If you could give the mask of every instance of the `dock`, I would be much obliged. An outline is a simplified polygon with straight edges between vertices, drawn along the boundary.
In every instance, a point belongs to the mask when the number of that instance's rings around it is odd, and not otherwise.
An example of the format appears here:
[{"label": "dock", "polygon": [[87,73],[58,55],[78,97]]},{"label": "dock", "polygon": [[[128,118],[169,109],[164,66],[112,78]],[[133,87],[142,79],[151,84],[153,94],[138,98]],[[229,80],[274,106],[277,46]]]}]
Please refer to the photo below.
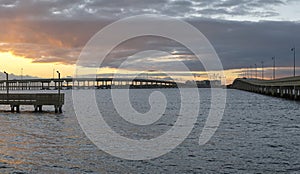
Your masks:
[{"label": "dock", "polygon": [[3,93],[1,94],[0,95],[0,105],[9,105],[11,108],[11,112],[15,112],[15,110],[18,114],[20,111],[20,105],[33,105],[35,113],[36,112],[41,112],[44,105],[53,105],[55,110],[55,113],[62,113],[62,107],[64,103],[64,94],[44,93],[26,94],[22,93],[13,93],[5,94],[7,93]]}]

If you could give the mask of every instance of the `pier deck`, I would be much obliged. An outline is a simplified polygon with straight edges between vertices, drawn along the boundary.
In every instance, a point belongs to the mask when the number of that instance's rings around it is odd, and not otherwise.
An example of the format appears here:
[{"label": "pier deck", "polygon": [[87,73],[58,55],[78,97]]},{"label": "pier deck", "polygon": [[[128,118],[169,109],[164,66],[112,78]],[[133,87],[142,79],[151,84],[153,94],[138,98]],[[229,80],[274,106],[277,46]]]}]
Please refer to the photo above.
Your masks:
[{"label": "pier deck", "polygon": [[0,105],[10,105],[12,113],[13,112],[14,112],[16,108],[16,112],[20,112],[20,105],[33,105],[36,112],[37,111],[42,111],[42,106],[47,105],[53,105],[55,109],[55,112],[58,113],[58,112],[62,113],[62,107],[64,103],[64,94],[43,93],[27,94],[22,94],[12,93],[6,94],[2,93],[1,95],[0,93]]}]

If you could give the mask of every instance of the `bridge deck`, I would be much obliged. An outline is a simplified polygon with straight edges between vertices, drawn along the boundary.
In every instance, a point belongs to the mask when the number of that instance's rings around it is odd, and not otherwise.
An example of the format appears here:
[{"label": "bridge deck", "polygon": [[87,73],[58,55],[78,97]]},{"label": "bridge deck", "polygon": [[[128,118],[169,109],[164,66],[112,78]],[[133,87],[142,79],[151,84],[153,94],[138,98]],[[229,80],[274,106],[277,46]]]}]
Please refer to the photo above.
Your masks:
[{"label": "bridge deck", "polygon": [[300,76],[298,77],[292,77],[284,78],[273,80],[268,80],[252,79],[239,79],[239,80],[256,85],[267,86],[300,86]]},{"label": "bridge deck", "polygon": [[4,93],[0,94],[0,105],[10,105],[11,107],[11,111],[14,111],[15,107],[17,112],[19,112],[19,106],[22,105],[33,105],[35,109],[35,111],[40,110],[38,111],[42,111],[42,106],[45,105],[53,105],[55,108],[55,112],[62,112],[62,106],[64,103],[64,94],[60,94],[46,93],[40,94],[42,93],[30,94],[2,94]]},{"label": "bridge deck", "polygon": [[171,80],[163,80],[147,79],[143,79],[135,78],[137,79],[119,78],[62,78],[60,79],[22,79],[4,80],[0,80],[0,90],[7,90],[7,88],[10,90],[56,90],[59,86],[63,89],[94,89],[121,88],[126,86],[130,86],[132,88],[175,88],[179,84]]},{"label": "bridge deck", "polygon": [[299,76],[297,77],[292,77],[273,80],[269,80],[249,79],[237,79],[233,82],[232,87],[233,88],[262,94],[267,95],[284,98],[296,100],[300,100],[300,78]]}]

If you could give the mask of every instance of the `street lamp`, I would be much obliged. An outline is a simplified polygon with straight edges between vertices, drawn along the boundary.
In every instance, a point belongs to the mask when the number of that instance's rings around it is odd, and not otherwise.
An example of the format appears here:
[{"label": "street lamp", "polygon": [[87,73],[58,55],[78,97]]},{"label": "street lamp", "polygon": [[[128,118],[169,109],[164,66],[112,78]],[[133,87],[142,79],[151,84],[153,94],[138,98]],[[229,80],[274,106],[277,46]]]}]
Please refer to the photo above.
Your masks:
[{"label": "street lamp", "polygon": [[294,78],[296,75],[296,47],[295,46],[290,50],[294,52]]},{"label": "street lamp", "polygon": [[257,68],[257,64],[255,64],[255,68],[256,80],[258,77]]},{"label": "street lamp", "polygon": [[264,78],[264,61],[261,61],[262,67],[262,81]]},{"label": "street lamp", "polygon": [[273,58],[272,56],[273,64],[273,79],[274,81],[276,77],[275,76],[275,65],[276,67],[275,63],[276,65],[276,60],[275,55]]},{"label": "street lamp", "polygon": [[21,80],[23,80],[23,68],[21,68]]},{"label": "street lamp", "polygon": [[58,84],[58,93],[60,97],[60,73],[61,72],[57,71],[58,77],[58,81],[59,79]]},{"label": "street lamp", "polygon": [[9,90],[8,77],[8,73],[4,71],[4,74],[6,74],[6,83],[7,95],[9,94]]}]

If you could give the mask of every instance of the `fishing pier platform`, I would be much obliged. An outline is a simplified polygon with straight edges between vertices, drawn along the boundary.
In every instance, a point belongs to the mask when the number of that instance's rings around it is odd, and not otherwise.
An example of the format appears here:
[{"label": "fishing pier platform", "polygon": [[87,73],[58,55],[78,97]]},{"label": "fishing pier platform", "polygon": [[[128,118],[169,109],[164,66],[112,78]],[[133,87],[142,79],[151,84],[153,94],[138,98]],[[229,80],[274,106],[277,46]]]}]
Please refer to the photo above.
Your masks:
[{"label": "fishing pier platform", "polygon": [[46,93],[25,94],[23,92],[22,94],[12,93],[6,94],[8,93],[1,93],[0,96],[0,105],[10,105],[11,109],[11,112],[15,112],[15,110],[18,114],[20,111],[20,105],[33,105],[36,112],[38,111],[41,112],[44,105],[53,105],[55,110],[55,113],[62,113],[62,107],[64,103],[64,94]]}]

